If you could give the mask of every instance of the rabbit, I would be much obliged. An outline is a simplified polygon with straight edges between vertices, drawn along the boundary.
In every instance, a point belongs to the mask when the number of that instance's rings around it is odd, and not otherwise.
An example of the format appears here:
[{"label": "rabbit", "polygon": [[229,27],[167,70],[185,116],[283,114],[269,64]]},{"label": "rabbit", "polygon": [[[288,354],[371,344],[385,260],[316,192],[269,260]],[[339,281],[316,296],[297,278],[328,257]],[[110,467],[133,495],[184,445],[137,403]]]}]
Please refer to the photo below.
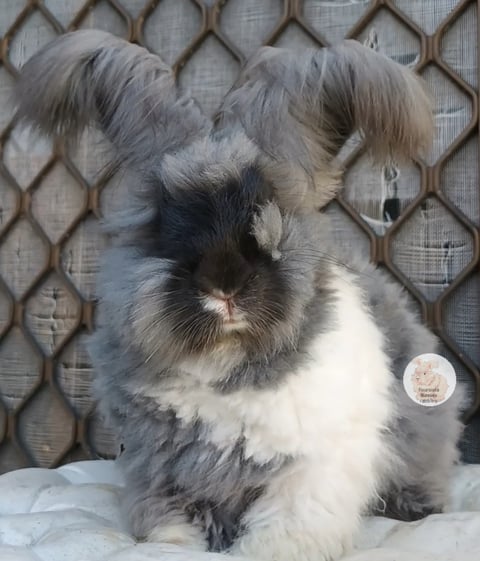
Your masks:
[{"label": "rabbit", "polygon": [[438,360],[423,360],[418,358],[414,359],[415,369],[411,376],[411,379],[417,400],[421,402],[426,401],[440,402],[445,400],[449,388],[449,384],[443,375],[434,370],[439,367]]},{"label": "rabbit", "polygon": [[437,339],[420,323],[406,293],[382,273],[353,254],[347,260],[338,258],[327,216],[320,211],[340,188],[342,170],[336,155],[346,140],[357,130],[375,159],[407,159],[428,146],[432,132],[431,102],[420,80],[409,70],[352,40],[326,49],[294,51],[264,47],[248,61],[212,119],[176,85],[171,69],[147,50],[101,31],[75,31],[62,36],[36,54],[22,69],[16,92],[19,119],[33,124],[45,134],[74,137],[87,125],[95,122],[109,141],[116,166],[128,171],[134,194],[126,209],[106,225],[113,238],[101,264],[98,285],[100,319],[88,345],[95,371],[94,390],[99,407],[121,440],[123,453],[116,459],[126,475],[125,507],[137,540],[168,542],[201,551],[219,551],[263,561],[332,561],[350,549],[363,515],[378,514],[411,521],[442,510],[448,502],[448,478],[459,456],[461,390],[439,407],[424,407],[410,400],[401,386],[404,368],[416,355],[437,350]]}]

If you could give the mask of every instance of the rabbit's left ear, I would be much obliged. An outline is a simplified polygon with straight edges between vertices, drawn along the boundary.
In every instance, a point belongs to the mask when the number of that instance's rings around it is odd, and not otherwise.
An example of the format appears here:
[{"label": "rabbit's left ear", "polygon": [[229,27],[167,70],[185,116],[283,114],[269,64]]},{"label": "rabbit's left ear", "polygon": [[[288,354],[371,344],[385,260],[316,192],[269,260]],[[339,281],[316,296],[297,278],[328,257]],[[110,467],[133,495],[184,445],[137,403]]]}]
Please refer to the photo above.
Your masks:
[{"label": "rabbit's left ear", "polygon": [[271,165],[272,181],[277,187],[279,200],[285,206],[321,206],[334,196],[339,174],[333,167],[332,160],[352,132],[359,131],[376,159],[382,161],[393,156],[398,159],[410,158],[429,146],[433,132],[433,120],[431,104],[420,79],[410,70],[350,39],[335,47],[297,52],[269,47],[262,48],[246,65],[237,82],[225,98],[216,118],[216,127],[227,133],[240,128],[256,143],[266,156]]},{"label": "rabbit's left ear", "polygon": [[89,122],[96,122],[113,145],[121,162],[144,169],[156,164],[165,153],[177,150],[209,132],[211,124],[192,100],[178,94],[172,71],[162,60],[145,49],[102,31],[87,30],[68,33],[53,41],[31,58],[22,69],[15,94],[18,107],[17,116],[32,123],[45,134],[77,135]]}]

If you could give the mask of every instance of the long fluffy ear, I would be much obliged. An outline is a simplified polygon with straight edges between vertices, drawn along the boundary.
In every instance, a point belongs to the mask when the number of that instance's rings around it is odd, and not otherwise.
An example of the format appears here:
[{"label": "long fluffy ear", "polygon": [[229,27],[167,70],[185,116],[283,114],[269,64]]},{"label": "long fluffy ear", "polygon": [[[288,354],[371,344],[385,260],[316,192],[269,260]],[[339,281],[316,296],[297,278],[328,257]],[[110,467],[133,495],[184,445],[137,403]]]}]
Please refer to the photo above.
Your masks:
[{"label": "long fluffy ear", "polygon": [[332,160],[349,136],[356,131],[360,132],[376,159],[380,161],[393,157],[398,160],[412,157],[429,146],[433,132],[433,119],[431,103],[420,79],[410,70],[353,40],[348,40],[335,47],[297,52],[269,47],[262,48],[246,65],[237,82],[226,96],[215,121],[216,127],[225,133],[240,126],[270,160],[272,179],[280,191],[279,196],[286,206],[321,206],[334,196],[339,181],[339,172],[332,167]]},{"label": "long fluffy ear", "polygon": [[57,134],[75,136],[92,120],[97,123],[117,150],[119,159],[141,167],[152,157],[157,158],[167,151],[173,151],[209,131],[210,123],[191,99],[178,96],[173,74],[168,66],[145,49],[102,31],[88,30],[68,33],[53,41],[29,60],[22,69],[16,92],[19,119],[31,122],[44,133],[51,135]]}]

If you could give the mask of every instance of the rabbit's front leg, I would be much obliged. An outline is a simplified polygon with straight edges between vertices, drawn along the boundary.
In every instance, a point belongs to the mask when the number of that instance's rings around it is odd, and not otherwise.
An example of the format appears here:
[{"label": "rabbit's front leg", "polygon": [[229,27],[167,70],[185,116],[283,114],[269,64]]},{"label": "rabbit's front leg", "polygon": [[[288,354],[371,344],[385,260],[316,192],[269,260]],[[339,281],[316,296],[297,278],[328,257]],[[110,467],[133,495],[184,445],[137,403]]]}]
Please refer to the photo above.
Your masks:
[{"label": "rabbit's front leg", "polygon": [[199,551],[207,551],[208,546],[202,529],[179,516],[178,518],[174,518],[158,524],[149,531],[145,537],[145,541],[157,543],[167,543],[182,546],[188,549]]},{"label": "rabbit's front leg", "polygon": [[261,561],[331,561],[337,559],[350,548],[365,498],[365,490],[355,489],[356,485],[346,473],[330,473],[318,465],[307,463],[301,466],[295,466],[275,478],[244,516],[241,530],[238,538],[231,548],[230,553]]},{"label": "rabbit's front leg", "polygon": [[151,492],[147,492],[129,497],[128,511],[132,524],[132,532],[139,541],[174,544],[198,551],[207,551],[208,546],[204,530],[200,524],[190,521],[181,507],[172,498]]}]

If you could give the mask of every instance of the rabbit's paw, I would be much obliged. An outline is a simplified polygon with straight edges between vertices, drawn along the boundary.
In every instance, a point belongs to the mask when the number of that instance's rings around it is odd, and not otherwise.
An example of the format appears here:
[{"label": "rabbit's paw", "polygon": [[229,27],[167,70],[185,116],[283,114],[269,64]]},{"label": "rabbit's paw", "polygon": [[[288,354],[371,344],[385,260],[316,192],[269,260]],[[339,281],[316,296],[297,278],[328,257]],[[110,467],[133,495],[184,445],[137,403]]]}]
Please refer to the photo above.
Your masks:
[{"label": "rabbit's paw", "polygon": [[193,524],[183,523],[170,524],[158,525],[150,531],[146,537],[146,542],[165,543],[182,546],[192,550],[203,551],[207,551],[207,544],[205,538],[201,529]]},{"label": "rabbit's paw", "polygon": [[236,556],[242,556],[259,561],[333,561],[339,558],[346,550],[341,540],[322,539],[322,532],[304,531],[290,531],[286,528],[274,527],[267,527],[250,531],[239,539],[231,548],[230,553]]}]

